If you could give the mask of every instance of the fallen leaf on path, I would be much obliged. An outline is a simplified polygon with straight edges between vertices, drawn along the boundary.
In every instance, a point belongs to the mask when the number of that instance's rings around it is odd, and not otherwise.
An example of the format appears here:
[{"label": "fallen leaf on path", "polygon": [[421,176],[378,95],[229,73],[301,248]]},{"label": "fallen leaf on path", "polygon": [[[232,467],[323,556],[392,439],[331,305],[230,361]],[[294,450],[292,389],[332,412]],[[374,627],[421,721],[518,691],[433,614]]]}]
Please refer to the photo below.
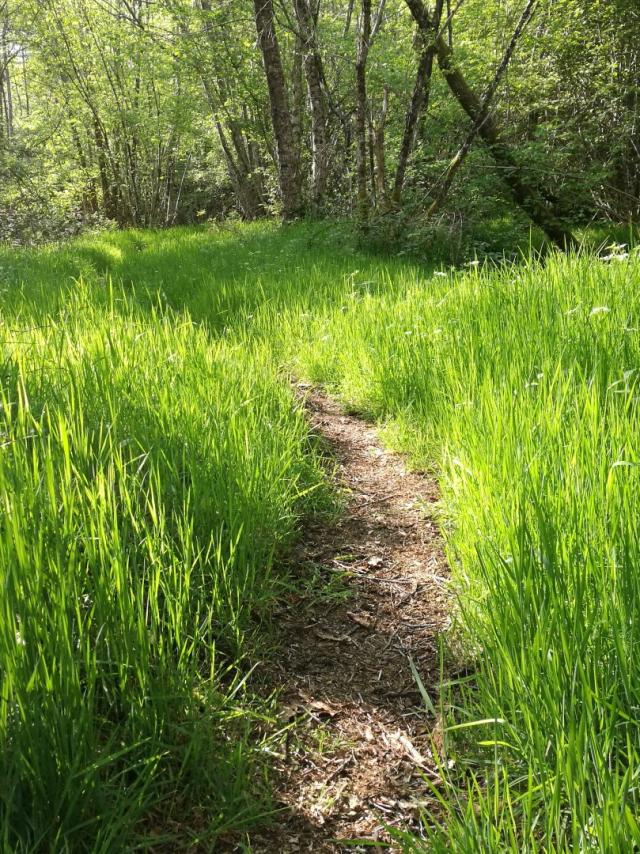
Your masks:
[{"label": "fallen leaf on path", "polygon": [[310,709],[317,713],[327,715],[332,718],[338,714],[340,710],[324,702],[320,701],[314,701],[309,704],[309,709]]},{"label": "fallen leaf on path", "polygon": [[348,617],[361,626],[365,628],[372,628],[375,624],[375,620],[371,617],[366,615],[362,615],[354,612],[347,612]]}]

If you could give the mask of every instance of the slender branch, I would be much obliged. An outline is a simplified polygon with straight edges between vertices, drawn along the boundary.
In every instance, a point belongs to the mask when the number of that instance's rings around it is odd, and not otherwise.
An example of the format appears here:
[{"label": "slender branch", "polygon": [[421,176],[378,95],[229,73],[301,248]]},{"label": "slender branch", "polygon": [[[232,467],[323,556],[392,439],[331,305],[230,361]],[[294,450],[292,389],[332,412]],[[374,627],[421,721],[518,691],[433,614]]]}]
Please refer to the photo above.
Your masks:
[{"label": "slender branch", "polygon": [[538,0],[528,0],[501,61],[496,70],[493,78],[482,97],[478,114],[462,145],[450,163],[437,189],[437,193],[427,212],[427,216],[431,217],[437,212],[447,195],[460,168],[477,136],[488,119],[490,107],[501,80],[512,58],[516,45],[534,13]]}]

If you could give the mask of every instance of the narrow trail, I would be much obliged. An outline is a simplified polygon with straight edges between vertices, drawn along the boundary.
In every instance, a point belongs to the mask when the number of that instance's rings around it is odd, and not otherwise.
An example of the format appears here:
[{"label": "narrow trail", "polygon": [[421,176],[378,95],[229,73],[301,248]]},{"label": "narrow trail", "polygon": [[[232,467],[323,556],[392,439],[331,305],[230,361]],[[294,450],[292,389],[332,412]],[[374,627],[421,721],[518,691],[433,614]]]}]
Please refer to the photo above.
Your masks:
[{"label": "narrow trail", "polygon": [[250,838],[253,852],[336,852],[348,849],[339,840],[370,840],[388,841],[384,825],[415,830],[418,810],[428,796],[423,776],[435,776],[430,750],[431,726],[409,663],[411,659],[429,691],[437,686],[439,665],[436,637],[447,625],[447,570],[438,529],[429,510],[438,497],[435,481],[406,469],[401,457],[383,450],[374,427],[344,412],[336,402],[309,386],[300,387],[313,429],[324,440],[338,464],[337,480],[347,497],[345,511],[337,522],[308,529],[293,558],[295,572],[304,578],[314,573],[327,583],[338,574],[348,595],[329,599],[312,595],[285,603],[278,614],[280,654],[266,666],[265,681],[280,692],[282,721],[295,722],[276,770],[276,802],[282,809],[273,827]]}]

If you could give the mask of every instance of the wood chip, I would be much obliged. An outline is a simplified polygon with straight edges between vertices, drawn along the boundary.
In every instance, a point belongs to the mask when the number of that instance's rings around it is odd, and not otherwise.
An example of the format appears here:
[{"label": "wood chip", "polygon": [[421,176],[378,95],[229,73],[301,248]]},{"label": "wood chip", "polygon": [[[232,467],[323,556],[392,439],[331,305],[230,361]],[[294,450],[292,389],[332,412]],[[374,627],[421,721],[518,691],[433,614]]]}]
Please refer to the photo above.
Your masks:
[{"label": "wood chip", "polygon": [[[432,504],[438,489],[429,478],[406,469],[400,457],[382,449],[374,427],[343,412],[333,400],[306,385],[298,390],[304,397],[312,429],[333,450],[336,462],[329,468],[347,499],[343,517],[336,521],[315,520],[304,530],[290,567],[303,583],[277,615],[280,648],[272,663],[262,666],[251,679],[263,678],[265,696],[281,691],[287,700],[279,715],[288,724],[284,751],[272,750],[275,768],[274,797],[283,808],[268,829],[252,829],[248,841],[254,854],[296,854],[307,851],[329,854],[341,849],[338,840],[391,843],[386,827],[415,828],[416,811],[434,801],[424,776],[441,785],[431,754],[431,722],[412,677],[406,656],[408,649],[419,664],[429,692],[436,690],[428,674],[438,674],[439,662],[432,636],[446,626],[448,605],[445,560],[434,522],[425,518],[420,508]],[[331,583],[330,597],[308,589],[307,579],[318,572]],[[444,729],[436,724],[435,742],[444,742]],[[332,595],[336,581],[340,595]]]},{"label": "wood chip", "polygon": [[359,613],[351,611],[348,611],[347,614],[348,617],[359,625],[365,628],[371,628],[375,626],[375,619],[365,613]]}]

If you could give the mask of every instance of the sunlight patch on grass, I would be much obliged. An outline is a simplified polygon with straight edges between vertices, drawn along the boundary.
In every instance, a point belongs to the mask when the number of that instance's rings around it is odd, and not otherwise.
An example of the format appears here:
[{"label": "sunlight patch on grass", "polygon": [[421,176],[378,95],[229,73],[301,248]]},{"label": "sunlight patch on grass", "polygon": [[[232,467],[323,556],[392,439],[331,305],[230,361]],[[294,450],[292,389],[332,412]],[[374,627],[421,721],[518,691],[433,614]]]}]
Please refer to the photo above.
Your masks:
[{"label": "sunlight patch on grass", "polygon": [[[277,589],[277,555],[290,544],[304,514],[327,505],[325,482],[302,415],[289,389],[290,374],[326,384],[352,408],[380,422],[392,443],[438,473],[442,486],[441,517],[459,598],[455,637],[473,674],[444,694],[449,768],[440,816],[425,817],[428,850],[628,851],[639,844],[640,706],[640,565],[639,497],[640,266],[635,253],[609,264],[589,255],[446,271],[356,250],[343,230],[303,224],[280,229],[259,225],[106,234],[56,248],[0,252],[2,388],[0,476],[0,569],[5,591],[0,629],[0,660],[5,688],[0,707],[3,787],[0,809],[9,844],[27,849],[39,839],[60,848],[87,834],[106,850],[118,835],[145,836],[144,815],[189,816],[188,804],[212,817],[204,835],[247,822],[263,808],[252,792],[252,752],[247,741],[254,710],[238,664],[252,647],[256,627]],[[407,851],[424,844],[405,837]]]}]

